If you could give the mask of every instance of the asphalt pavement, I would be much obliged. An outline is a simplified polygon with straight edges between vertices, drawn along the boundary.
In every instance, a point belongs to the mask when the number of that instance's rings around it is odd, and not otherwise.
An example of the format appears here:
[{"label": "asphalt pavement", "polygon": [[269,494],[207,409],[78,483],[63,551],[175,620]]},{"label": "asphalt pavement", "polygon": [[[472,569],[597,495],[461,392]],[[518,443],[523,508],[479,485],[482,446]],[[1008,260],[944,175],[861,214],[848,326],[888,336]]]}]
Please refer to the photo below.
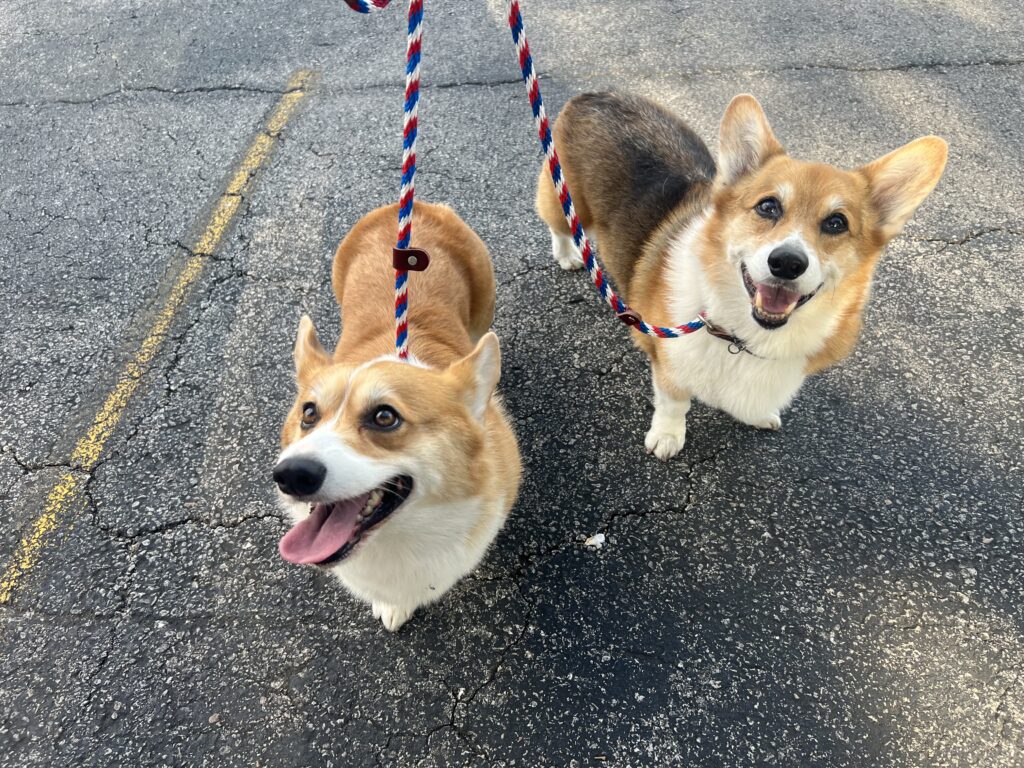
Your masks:
[{"label": "asphalt pavement", "polygon": [[[790,153],[852,167],[929,132],[947,138],[951,157],[943,180],[881,262],[860,347],[844,365],[808,381],[777,434],[754,431],[698,404],[691,412],[685,452],[667,465],[645,455],[641,442],[651,414],[649,368],[582,276],[558,270],[531,200],[540,155],[500,0],[426,2],[418,194],[453,206],[490,246],[496,265],[504,395],[521,443],[525,472],[520,502],[479,570],[393,635],[323,573],[283,563],[275,547],[285,528],[268,475],[292,392],[291,346],[301,313],[311,313],[325,342],[339,333],[328,270],[333,247],[360,215],[397,197],[405,25],[403,3],[367,18],[335,2],[249,0],[4,0],[0,17],[0,567],[17,578],[0,608],[0,766],[970,766],[1024,766],[1024,368],[1021,287],[1024,281],[1024,15],[1014,0],[870,0],[864,3],[526,0],[523,11],[550,113],[577,92],[610,87],[651,95],[680,112],[710,144],[723,108],[737,92],[755,93]],[[92,464],[75,452],[194,263],[200,265]],[[269,145],[209,254],[200,247],[260,135]],[[266,129],[298,71],[315,73],[281,131]],[[29,557],[24,548],[64,482],[74,486]]]}]

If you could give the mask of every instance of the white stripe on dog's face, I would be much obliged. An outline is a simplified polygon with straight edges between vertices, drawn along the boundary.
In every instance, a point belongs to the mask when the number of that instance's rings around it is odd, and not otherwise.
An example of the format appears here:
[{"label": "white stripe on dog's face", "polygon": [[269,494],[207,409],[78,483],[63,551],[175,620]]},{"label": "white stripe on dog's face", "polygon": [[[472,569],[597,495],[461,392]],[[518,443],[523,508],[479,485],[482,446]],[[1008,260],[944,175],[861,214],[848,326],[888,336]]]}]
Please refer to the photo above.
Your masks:
[{"label": "white stripe on dog's face", "polygon": [[331,502],[351,498],[372,490],[402,472],[391,462],[374,459],[352,450],[333,428],[333,420],[315,429],[312,433],[291,445],[280,454],[278,462],[291,458],[304,458],[314,460],[326,467],[327,472],[319,491],[305,501],[318,502]]}]

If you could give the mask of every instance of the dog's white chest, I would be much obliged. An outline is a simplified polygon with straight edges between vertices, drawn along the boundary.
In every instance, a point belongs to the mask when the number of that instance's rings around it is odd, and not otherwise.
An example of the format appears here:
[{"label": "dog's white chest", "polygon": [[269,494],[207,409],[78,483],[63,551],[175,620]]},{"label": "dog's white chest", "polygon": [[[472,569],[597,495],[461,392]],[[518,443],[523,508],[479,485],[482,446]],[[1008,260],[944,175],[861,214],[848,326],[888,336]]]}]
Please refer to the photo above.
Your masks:
[{"label": "dog's white chest", "polygon": [[[773,337],[762,332],[753,339],[752,354],[736,350],[735,346],[703,329],[680,338],[659,341],[658,358],[667,365],[670,374],[677,385],[707,404],[725,411],[741,422],[760,427],[778,428],[779,414],[795,397],[805,377],[806,356],[779,337]],[[672,253],[666,288],[670,297],[668,304],[673,318],[692,318],[704,311],[711,311],[711,319],[729,329],[751,325],[749,300],[743,292],[713,301],[704,281],[699,261],[692,257],[692,239],[702,224],[698,221],[681,239]]]},{"label": "dog's white chest", "polygon": [[715,337],[703,330],[685,337],[662,342],[662,348],[669,363],[674,380],[704,403],[725,411],[740,421],[760,426],[787,406],[796,394],[805,378],[802,365],[793,360],[776,361],[757,357],[745,352],[731,353],[729,342]]}]

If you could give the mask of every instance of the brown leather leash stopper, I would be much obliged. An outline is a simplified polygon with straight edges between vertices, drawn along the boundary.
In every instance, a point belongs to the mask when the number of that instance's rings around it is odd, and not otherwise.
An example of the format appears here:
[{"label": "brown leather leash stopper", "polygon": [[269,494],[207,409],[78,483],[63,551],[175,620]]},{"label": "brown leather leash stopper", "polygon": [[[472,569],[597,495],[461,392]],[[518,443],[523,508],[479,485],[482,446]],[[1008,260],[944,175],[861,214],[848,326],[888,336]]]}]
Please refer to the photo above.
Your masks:
[{"label": "brown leather leash stopper", "polygon": [[401,248],[395,247],[393,250],[393,265],[396,270],[413,271],[425,271],[429,265],[430,259],[429,254],[424,250],[416,248]]}]

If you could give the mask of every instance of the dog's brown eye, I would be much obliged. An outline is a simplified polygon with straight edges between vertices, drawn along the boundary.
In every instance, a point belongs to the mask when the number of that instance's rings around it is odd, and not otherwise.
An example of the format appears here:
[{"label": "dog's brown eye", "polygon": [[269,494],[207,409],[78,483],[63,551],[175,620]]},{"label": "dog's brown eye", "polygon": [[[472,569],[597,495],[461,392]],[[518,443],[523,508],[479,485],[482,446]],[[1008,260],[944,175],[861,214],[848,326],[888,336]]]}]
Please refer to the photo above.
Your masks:
[{"label": "dog's brown eye", "polygon": [[319,419],[319,414],[316,404],[312,402],[307,402],[302,406],[301,425],[303,429],[308,429],[315,425]]},{"label": "dog's brown eye", "polygon": [[378,430],[389,430],[394,429],[400,425],[401,419],[396,410],[390,406],[386,405],[382,405],[377,407],[372,413],[369,426]]},{"label": "dog's brown eye", "polygon": [[827,234],[834,235],[840,234],[848,230],[848,222],[845,216],[839,213],[834,213],[823,220],[822,225],[822,231]]},{"label": "dog's brown eye", "polygon": [[783,214],[783,210],[781,202],[776,197],[768,197],[759,201],[754,208],[755,212],[761,217],[775,221],[779,220]]}]

